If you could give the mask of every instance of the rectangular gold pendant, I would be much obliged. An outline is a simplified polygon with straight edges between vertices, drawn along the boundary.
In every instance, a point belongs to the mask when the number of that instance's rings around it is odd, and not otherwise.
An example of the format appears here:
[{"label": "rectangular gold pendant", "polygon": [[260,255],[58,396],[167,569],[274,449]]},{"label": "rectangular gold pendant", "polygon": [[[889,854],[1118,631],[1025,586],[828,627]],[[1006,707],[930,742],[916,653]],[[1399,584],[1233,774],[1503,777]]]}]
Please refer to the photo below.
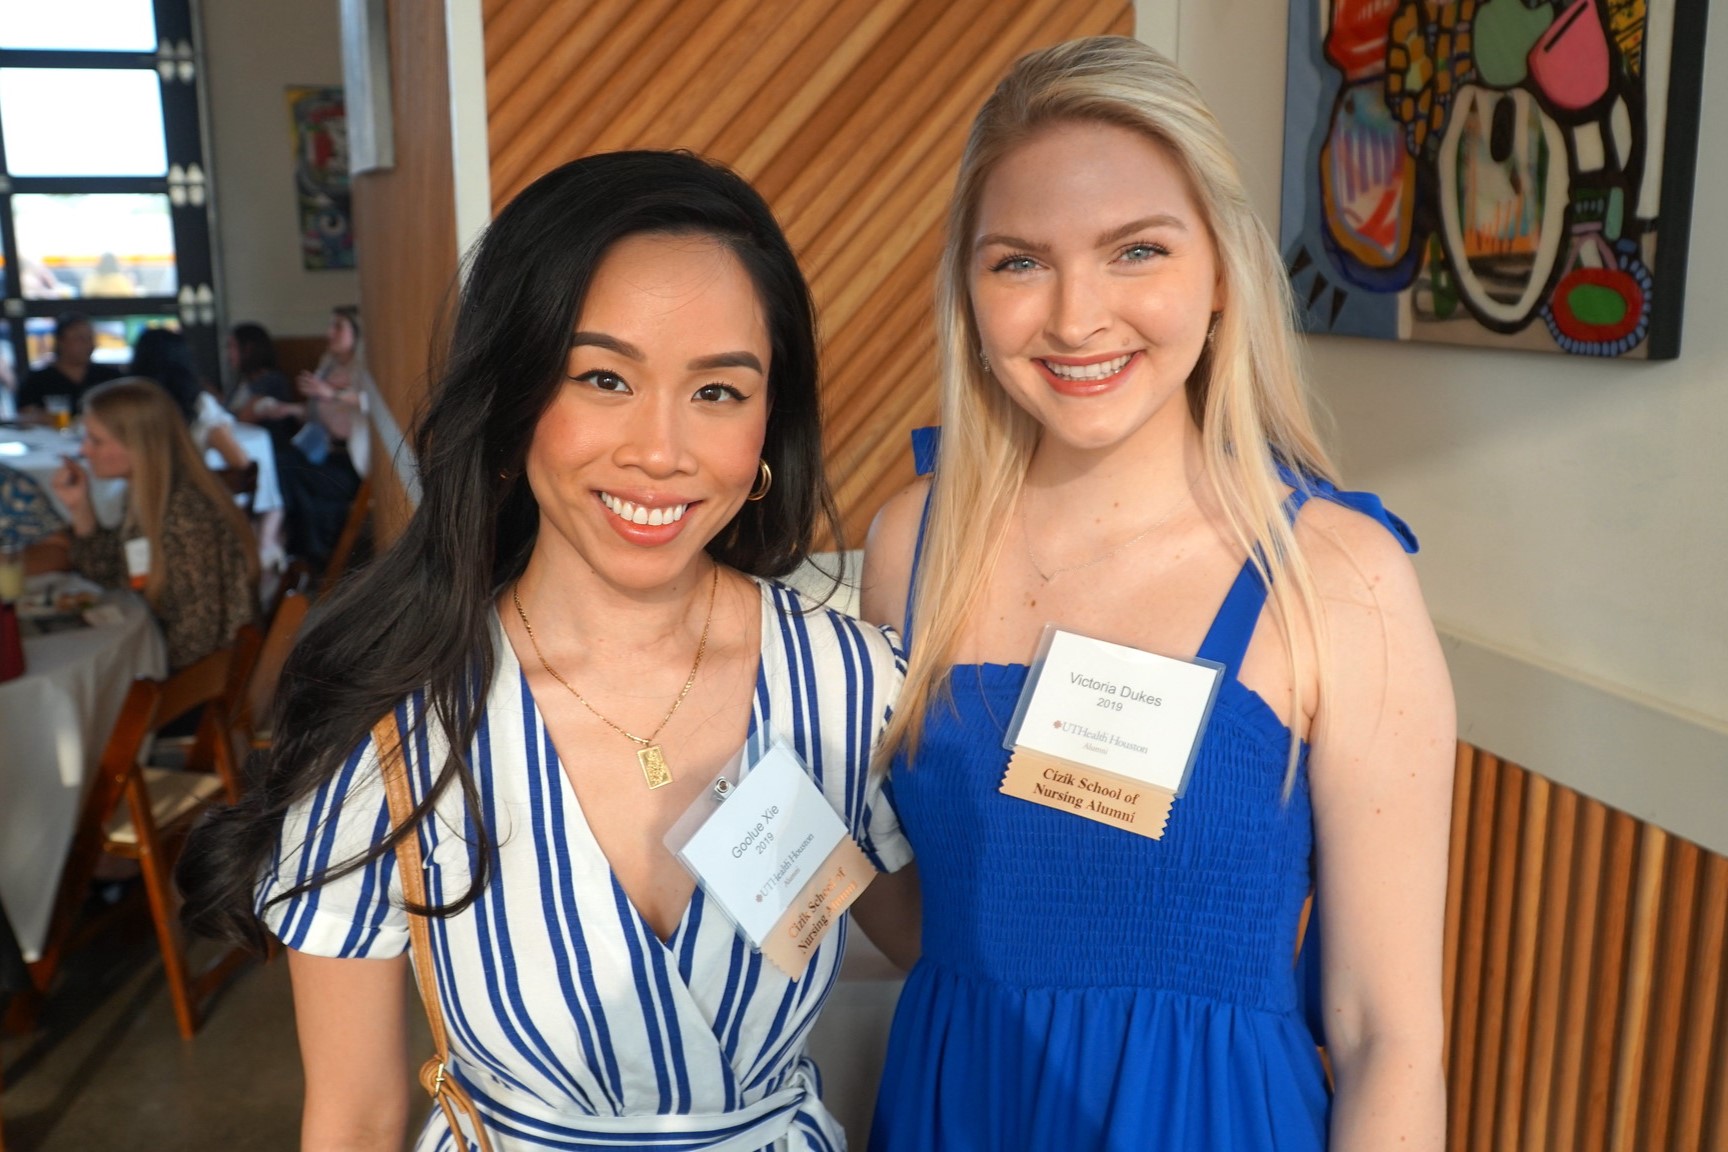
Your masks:
[{"label": "rectangular gold pendant", "polygon": [[650,745],[638,749],[637,756],[648,788],[655,789],[671,782],[672,774],[669,766],[659,745]]}]

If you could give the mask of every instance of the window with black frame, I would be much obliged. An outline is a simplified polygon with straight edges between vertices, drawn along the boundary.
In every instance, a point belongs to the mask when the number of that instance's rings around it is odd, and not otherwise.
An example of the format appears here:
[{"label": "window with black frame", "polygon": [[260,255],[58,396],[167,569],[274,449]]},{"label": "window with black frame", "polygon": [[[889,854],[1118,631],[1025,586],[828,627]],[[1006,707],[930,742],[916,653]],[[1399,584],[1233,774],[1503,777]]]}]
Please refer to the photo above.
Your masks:
[{"label": "window with black frame", "polygon": [[185,331],[205,378],[221,379],[208,169],[201,130],[200,67],[190,0],[0,0],[0,290],[0,384],[13,391],[26,372],[52,358],[55,317],[70,311],[91,316],[96,344],[93,360],[125,368],[135,336],[150,325]]}]

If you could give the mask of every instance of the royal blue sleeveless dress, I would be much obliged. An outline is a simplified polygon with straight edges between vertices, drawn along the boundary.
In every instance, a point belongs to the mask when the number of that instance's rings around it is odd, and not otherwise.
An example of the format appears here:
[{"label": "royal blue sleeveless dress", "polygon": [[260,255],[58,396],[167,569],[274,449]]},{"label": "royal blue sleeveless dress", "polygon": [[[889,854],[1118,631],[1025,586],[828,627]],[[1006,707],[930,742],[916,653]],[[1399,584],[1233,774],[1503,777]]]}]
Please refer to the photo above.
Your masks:
[{"label": "royal blue sleeveless dress", "polygon": [[[1300,913],[1311,886],[1313,840],[1305,745],[1288,800],[1283,797],[1290,733],[1268,704],[1236,678],[1267,594],[1252,566],[1243,566],[1197,653],[1226,668],[1191,777],[1158,841],[1002,795],[997,791],[1008,761],[1001,740],[1028,672],[1024,665],[961,665],[950,671],[953,705],[935,704],[914,757],[894,761],[893,796],[918,861],[923,892],[923,956],[906,980],[895,1016],[870,1141],[872,1152],[1199,1150],[1305,1152],[1326,1148],[1329,1094],[1317,1052],[1314,986],[1293,965]],[[1310,495],[1346,504],[1383,522],[1413,553],[1416,539],[1372,496],[1309,480],[1288,501],[1292,517]]]}]

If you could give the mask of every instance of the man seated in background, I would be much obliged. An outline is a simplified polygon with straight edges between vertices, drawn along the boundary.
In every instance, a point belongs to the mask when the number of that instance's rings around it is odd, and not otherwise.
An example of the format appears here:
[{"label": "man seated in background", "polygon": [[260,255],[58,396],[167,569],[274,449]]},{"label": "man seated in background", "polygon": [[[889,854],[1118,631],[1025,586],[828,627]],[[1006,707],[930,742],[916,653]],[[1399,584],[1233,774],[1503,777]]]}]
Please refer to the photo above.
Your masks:
[{"label": "man seated in background", "polygon": [[72,413],[80,412],[82,395],[95,386],[119,378],[120,373],[111,366],[93,362],[92,357],[96,345],[91,319],[83,313],[69,312],[57,316],[53,359],[27,374],[18,394],[17,403],[20,414],[40,419],[48,407],[48,397],[67,396]]}]

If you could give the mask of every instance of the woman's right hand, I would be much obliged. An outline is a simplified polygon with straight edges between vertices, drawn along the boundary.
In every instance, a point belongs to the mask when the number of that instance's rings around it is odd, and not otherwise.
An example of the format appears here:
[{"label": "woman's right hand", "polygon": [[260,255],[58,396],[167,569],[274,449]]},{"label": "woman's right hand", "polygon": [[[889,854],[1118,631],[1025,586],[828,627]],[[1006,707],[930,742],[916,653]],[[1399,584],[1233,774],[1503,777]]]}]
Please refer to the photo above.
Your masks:
[{"label": "woman's right hand", "polygon": [[309,371],[302,371],[297,378],[297,385],[302,395],[314,399],[331,399],[335,394],[335,390],[327,380]]},{"label": "woman's right hand", "polygon": [[88,536],[96,529],[95,519],[90,500],[89,480],[82,466],[71,457],[62,457],[62,463],[49,480],[54,493],[65,506],[70,515],[74,531],[79,536]]}]

